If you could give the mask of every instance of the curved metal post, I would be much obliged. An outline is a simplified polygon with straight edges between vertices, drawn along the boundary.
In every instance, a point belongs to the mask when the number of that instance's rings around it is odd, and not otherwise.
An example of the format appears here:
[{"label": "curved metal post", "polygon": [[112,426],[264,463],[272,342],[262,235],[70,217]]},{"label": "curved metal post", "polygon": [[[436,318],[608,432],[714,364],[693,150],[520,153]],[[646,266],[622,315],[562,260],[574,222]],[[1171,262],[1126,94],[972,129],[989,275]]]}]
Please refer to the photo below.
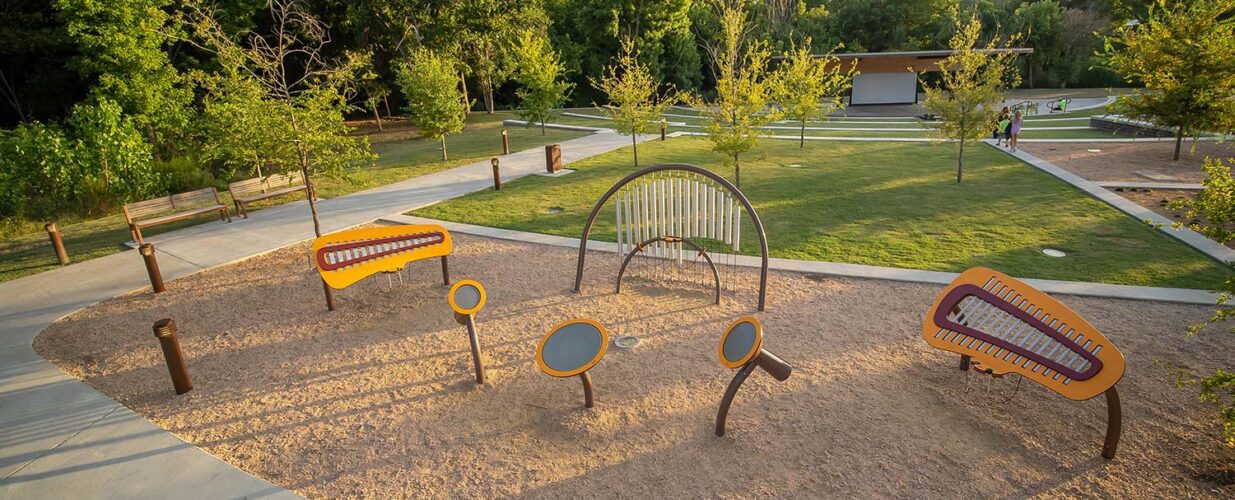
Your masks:
[{"label": "curved metal post", "polygon": [[595,219],[606,202],[621,188],[638,177],[658,171],[675,170],[695,173],[713,180],[729,191],[742,205],[751,219],[760,242],[761,258],[761,273],[758,306],[759,311],[764,311],[766,300],[767,274],[769,263],[767,239],[762,223],[749,201],[741,191],[726,179],[706,169],[687,164],[661,164],[648,167],[628,175],[613,186],[599,199],[589,215],[581,235],[575,282],[573,292],[579,293],[581,289],[588,238]]},{"label": "curved metal post", "polygon": [[1102,453],[1102,457],[1106,459],[1113,459],[1116,453],[1122,429],[1122,416],[1120,400],[1117,390],[1115,386],[1111,386],[1105,393],[1108,410],[1108,415],[1107,430]]},{"label": "curved metal post", "polygon": [[585,407],[590,408],[594,407],[593,386],[589,374],[585,372],[579,375],[579,376],[583,383],[585,399]]},{"label": "curved metal post", "polygon": [[725,432],[725,425],[728,411],[735,396],[741,385],[756,367],[756,363],[752,360],[740,368],[729,385],[721,401],[717,416],[715,427],[715,436],[724,436]]},{"label": "curved metal post", "polygon": [[469,336],[473,358],[477,384],[482,386],[485,382],[486,374],[481,356],[478,336],[473,315],[466,315],[466,324]]},{"label": "curved metal post", "polygon": [[718,270],[716,266],[704,248],[689,239],[675,236],[659,236],[647,240],[638,244],[635,249],[627,254],[620,268],[617,278],[615,294],[620,294],[621,290],[622,280],[626,268],[637,252],[641,252],[645,248],[655,242],[660,241],[671,243],[685,243],[699,252],[705,259],[711,268],[715,282],[714,304],[720,304],[721,285]]}]

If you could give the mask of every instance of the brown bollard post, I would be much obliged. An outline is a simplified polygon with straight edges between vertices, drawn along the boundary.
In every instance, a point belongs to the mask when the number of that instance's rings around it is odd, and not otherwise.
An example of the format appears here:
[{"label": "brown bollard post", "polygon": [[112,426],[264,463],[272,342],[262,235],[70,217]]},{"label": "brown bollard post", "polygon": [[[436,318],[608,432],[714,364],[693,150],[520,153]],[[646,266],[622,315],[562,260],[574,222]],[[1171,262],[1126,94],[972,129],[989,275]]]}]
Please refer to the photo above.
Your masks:
[{"label": "brown bollard post", "polygon": [[67,265],[70,261],[63,243],[61,235],[55,222],[50,222],[45,225],[45,228],[48,233],[51,243],[59,261],[60,265]]},{"label": "brown bollard post", "polygon": [[546,166],[548,174],[557,174],[562,168],[561,149],[559,144],[551,144],[545,146],[546,156]]},{"label": "brown bollard post", "polygon": [[161,345],[175,390],[177,395],[185,394],[192,389],[192,385],[178,340],[176,336],[177,329],[173,320],[165,318],[154,323],[153,330]]},{"label": "brown bollard post", "polygon": [[666,138],[666,122],[662,120],[662,122],[660,122],[660,140],[665,142]]},{"label": "brown bollard post", "polygon": [[502,139],[502,145],[503,155],[508,155],[510,152],[509,148],[509,144],[508,131],[504,128],[501,133]]},{"label": "brown bollard post", "polygon": [[161,293],[166,291],[157,261],[153,244],[149,243],[143,243],[139,248],[139,252],[142,256],[146,267],[151,284],[154,293]]},{"label": "brown bollard post", "polygon": [[499,159],[495,157],[491,159],[492,172],[494,183],[494,190],[496,191],[501,189],[501,181],[499,165]]}]

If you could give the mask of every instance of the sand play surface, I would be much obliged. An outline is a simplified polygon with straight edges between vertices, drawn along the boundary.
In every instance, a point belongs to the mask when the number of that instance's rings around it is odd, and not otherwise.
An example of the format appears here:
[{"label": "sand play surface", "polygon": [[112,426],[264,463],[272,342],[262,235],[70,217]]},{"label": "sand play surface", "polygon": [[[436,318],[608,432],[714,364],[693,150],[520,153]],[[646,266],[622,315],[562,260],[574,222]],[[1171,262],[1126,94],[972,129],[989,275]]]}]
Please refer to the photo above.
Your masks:
[{"label": "sand play surface", "polygon": [[[1129,497],[1224,496],[1235,494],[1235,451],[1221,445],[1213,411],[1189,389],[1179,390],[1159,360],[1206,373],[1235,364],[1228,335],[1185,336],[1186,326],[1209,316],[1211,307],[1073,297],[1061,298],[1111,338],[1128,358],[1128,371],[1120,385],[1125,417],[1119,456],[1111,462],[1098,458],[1107,414],[1102,397],[1078,404],[1026,381],[1010,403],[1015,377],[995,380],[975,376],[968,386],[955,356],[930,348],[920,336],[921,320],[940,286],[772,273],[767,312],[757,313],[765,327],[765,348],[795,365],[793,375],[783,383],[757,370],[738,393],[723,439],[711,434],[716,407],[733,373],[716,362],[716,342],[731,319],[754,312],[757,272],[748,269],[730,277],[741,291],[715,306],[704,288],[663,287],[644,279],[629,282],[620,296],[611,293],[617,259],[601,252],[590,258],[583,294],[569,293],[575,266],[574,250],[457,235],[451,277],[477,279],[488,288],[488,304],[477,319],[490,382],[476,387],[465,330],[452,320],[436,260],[411,264],[403,285],[387,291],[385,278],[363,282],[338,294],[339,311],[326,312],[319,280],[306,264],[307,244],[171,282],[166,294],[139,293],[93,306],[56,324],[36,339],[36,349],[63,369],[187,441],[244,470],[309,497],[809,497],[854,496],[930,497],[1064,495]],[[557,323],[580,315],[598,319],[615,335],[638,335],[643,343],[631,352],[612,348],[592,372],[598,406],[584,410],[580,381],[541,374],[533,359],[537,339]],[[177,321],[195,390],[175,397],[151,324],[164,316]]]},{"label": "sand play surface", "polygon": [[[1197,141],[1193,150],[1193,141],[1185,139],[1181,152],[1181,160],[1173,161],[1174,143],[1166,141],[1158,142],[1113,143],[1022,143],[1019,147],[1030,154],[1070,171],[1088,180],[1095,181],[1172,182],[1199,183],[1206,177],[1200,167],[1206,156],[1224,159],[1235,158],[1235,146],[1230,142]],[[1175,180],[1157,181],[1138,174],[1138,171],[1172,176]]]}]

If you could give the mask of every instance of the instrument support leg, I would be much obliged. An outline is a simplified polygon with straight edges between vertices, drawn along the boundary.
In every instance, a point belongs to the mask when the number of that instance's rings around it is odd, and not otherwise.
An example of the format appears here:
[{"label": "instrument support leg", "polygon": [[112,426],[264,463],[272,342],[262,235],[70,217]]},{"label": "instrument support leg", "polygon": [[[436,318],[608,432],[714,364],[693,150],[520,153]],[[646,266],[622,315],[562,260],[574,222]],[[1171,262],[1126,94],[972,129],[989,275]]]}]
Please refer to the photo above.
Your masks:
[{"label": "instrument support leg", "polygon": [[1102,453],[1102,457],[1106,459],[1113,459],[1115,456],[1122,430],[1122,414],[1120,400],[1116,387],[1112,386],[1105,393],[1108,412],[1107,430]]},{"label": "instrument support leg", "polygon": [[717,416],[715,427],[715,436],[724,436],[725,432],[725,425],[728,411],[735,396],[741,385],[755,368],[757,364],[753,362],[749,362],[739,369],[729,385],[721,401]]},{"label": "instrument support leg", "polygon": [[466,320],[466,324],[469,336],[473,358],[477,384],[482,386],[485,382],[486,374],[481,355],[479,342],[473,315],[467,315]]},{"label": "instrument support leg", "polygon": [[579,376],[583,383],[585,398],[585,407],[590,408],[594,407],[594,402],[593,387],[590,376],[587,372],[583,372]]},{"label": "instrument support leg", "polygon": [[441,258],[443,281],[444,285],[449,286],[450,284],[448,264],[448,256],[444,255]]}]

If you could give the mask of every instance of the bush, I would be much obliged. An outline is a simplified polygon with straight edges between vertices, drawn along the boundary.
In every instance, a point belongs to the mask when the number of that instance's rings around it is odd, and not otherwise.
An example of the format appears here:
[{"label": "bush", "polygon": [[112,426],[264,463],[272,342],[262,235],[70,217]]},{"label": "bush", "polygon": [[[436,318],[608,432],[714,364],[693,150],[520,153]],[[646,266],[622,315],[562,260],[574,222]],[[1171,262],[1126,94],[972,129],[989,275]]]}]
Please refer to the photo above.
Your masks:
[{"label": "bush", "polygon": [[212,186],[221,190],[225,188],[225,183],[216,178],[207,167],[195,158],[185,157],[178,157],[164,161],[156,161],[151,165],[154,172],[163,182],[163,190],[172,193],[176,193],[194,190]]}]

